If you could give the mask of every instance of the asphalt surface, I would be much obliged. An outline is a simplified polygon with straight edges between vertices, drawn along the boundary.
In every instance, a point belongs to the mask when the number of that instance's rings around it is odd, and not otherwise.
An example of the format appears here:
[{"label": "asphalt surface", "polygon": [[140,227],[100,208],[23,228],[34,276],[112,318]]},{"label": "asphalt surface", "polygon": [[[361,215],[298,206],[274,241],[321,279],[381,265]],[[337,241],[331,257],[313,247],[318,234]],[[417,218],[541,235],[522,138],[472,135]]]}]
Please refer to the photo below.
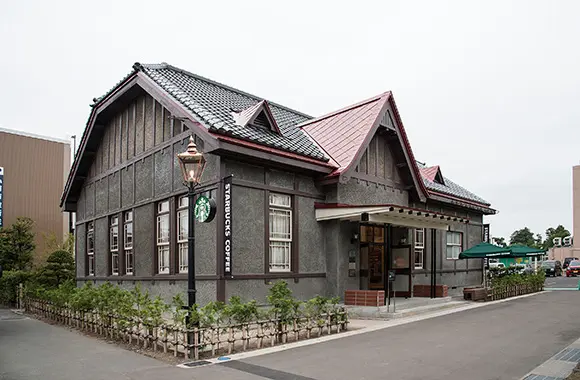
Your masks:
[{"label": "asphalt surface", "polygon": [[577,289],[579,281],[580,281],[580,277],[566,277],[564,273],[563,276],[553,277],[547,277],[545,283],[545,288],[573,288]]},{"label": "asphalt surface", "polygon": [[[138,379],[143,380],[164,378],[179,379],[273,379],[277,380],[336,379],[442,379],[449,380],[482,379],[519,379],[531,370],[580,337],[580,292],[564,291],[552,291],[528,297],[451,314],[336,340],[222,364],[190,369],[177,368],[78,333],[30,319],[11,319],[14,315],[0,309],[0,379]],[[576,278],[566,279],[577,284]]]}]

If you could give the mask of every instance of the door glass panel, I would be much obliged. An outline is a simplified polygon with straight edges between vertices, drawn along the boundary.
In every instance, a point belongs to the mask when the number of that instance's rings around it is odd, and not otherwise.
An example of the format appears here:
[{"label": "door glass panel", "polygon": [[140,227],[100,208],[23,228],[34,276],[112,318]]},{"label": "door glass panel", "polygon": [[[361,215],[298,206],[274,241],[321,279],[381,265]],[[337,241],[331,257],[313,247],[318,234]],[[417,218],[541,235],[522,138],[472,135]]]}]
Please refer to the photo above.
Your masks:
[{"label": "door glass panel", "polygon": [[383,262],[384,258],[384,247],[381,245],[371,245],[369,251],[369,256],[368,260],[369,266],[369,289],[384,289],[384,281],[383,270],[384,266]]}]

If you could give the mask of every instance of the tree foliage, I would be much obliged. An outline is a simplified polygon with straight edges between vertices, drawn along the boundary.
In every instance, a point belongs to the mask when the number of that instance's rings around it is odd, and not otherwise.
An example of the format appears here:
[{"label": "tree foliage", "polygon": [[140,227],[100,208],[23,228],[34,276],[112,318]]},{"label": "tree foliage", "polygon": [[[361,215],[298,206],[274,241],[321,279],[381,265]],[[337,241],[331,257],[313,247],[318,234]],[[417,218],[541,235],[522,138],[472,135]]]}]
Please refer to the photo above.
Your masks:
[{"label": "tree foliage", "polygon": [[24,217],[20,217],[10,226],[0,230],[0,263],[4,270],[29,270],[32,265],[33,253],[35,249],[33,227],[34,223],[31,218]]},{"label": "tree foliage", "polygon": [[562,225],[559,225],[555,228],[551,227],[547,229],[545,233],[546,235],[546,239],[543,243],[543,248],[546,249],[552,248],[554,246],[553,239],[558,237],[563,238],[571,235],[569,231]]},{"label": "tree foliage", "polygon": [[73,257],[69,252],[62,250],[57,250],[48,257],[46,265],[42,267],[37,271],[36,280],[41,285],[47,288],[55,288],[64,283],[75,279],[75,263]]},{"label": "tree foliage", "polygon": [[507,247],[507,245],[504,237],[493,237],[492,240],[493,244],[494,244],[501,247]]},{"label": "tree foliage", "polygon": [[62,241],[53,233],[43,235],[45,243],[45,250],[47,254],[52,253],[56,251],[64,251],[68,252],[72,256],[74,256],[74,252],[75,240],[74,234],[71,233],[67,234],[66,238]]},{"label": "tree foliage", "polygon": [[527,227],[513,232],[510,237],[510,245],[518,244],[527,246],[532,247],[536,247],[537,243],[536,237],[535,237],[533,232]]}]

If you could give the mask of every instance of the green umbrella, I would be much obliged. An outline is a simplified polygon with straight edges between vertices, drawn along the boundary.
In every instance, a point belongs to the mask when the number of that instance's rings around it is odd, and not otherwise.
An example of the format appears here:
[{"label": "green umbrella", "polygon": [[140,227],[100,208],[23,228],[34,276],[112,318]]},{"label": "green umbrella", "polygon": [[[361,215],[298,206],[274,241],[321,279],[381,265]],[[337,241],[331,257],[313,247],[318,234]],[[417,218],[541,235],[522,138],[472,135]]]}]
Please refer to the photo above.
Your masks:
[{"label": "green umbrella", "polygon": [[509,247],[508,247],[511,251],[511,257],[519,257],[536,256],[545,254],[546,250],[534,248],[523,245],[516,244]]},{"label": "green umbrella", "polygon": [[482,258],[512,257],[510,249],[497,246],[486,242],[482,242],[460,253],[459,259]]}]

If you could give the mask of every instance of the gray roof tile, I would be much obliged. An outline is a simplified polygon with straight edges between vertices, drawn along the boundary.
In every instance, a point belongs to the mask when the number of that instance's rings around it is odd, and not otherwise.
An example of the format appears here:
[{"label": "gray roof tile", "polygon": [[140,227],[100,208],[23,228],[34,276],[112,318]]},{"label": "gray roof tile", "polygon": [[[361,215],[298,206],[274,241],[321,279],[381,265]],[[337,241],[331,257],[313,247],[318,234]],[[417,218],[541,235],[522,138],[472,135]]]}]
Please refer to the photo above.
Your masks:
[{"label": "gray roof tile", "polygon": [[[480,203],[489,206],[490,203],[447,178],[448,177],[443,176],[445,185],[435,182],[431,181],[423,176],[422,175],[422,179],[427,189],[450,195],[460,198]],[[421,169],[428,167],[422,163],[417,162],[417,166]]]},{"label": "gray roof tile", "polygon": [[324,153],[296,126],[312,117],[276,104],[269,102],[272,113],[280,129],[281,135],[263,128],[252,126],[240,126],[236,124],[231,112],[245,109],[255,104],[263,99],[226,86],[166,64],[136,64],[136,68],[141,70],[167,92],[199,118],[202,123],[211,131],[246,140],[328,162]]}]

